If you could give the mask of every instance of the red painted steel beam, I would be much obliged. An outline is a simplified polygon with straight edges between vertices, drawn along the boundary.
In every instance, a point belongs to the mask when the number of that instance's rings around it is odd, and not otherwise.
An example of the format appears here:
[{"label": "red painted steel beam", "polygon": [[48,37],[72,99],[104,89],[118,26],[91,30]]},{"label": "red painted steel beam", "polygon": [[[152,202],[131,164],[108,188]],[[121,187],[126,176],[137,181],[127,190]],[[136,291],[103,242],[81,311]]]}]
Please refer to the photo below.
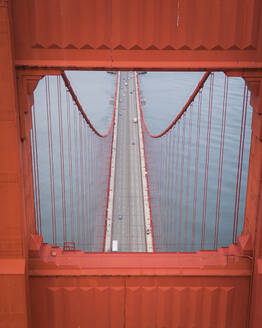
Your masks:
[{"label": "red painted steel beam", "polygon": [[258,0],[245,0],[241,1],[229,0],[225,2],[205,0],[198,1],[186,0],[161,1],[129,0],[122,1],[116,0],[67,0],[48,0],[44,1],[32,0],[12,0],[12,15],[14,32],[15,62],[17,66],[36,67],[53,67],[65,69],[166,70],[203,70],[262,69],[262,25],[260,24],[262,12],[262,2]]}]

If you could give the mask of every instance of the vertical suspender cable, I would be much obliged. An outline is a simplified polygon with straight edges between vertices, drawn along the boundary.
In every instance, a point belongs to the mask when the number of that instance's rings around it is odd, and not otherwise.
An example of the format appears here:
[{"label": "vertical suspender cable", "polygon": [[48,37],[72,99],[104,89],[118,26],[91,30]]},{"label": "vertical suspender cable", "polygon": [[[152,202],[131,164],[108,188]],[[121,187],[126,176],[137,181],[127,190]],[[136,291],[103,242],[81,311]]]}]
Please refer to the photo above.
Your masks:
[{"label": "vertical suspender cable", "polygon": [[[92,133],[90,129],[88,131],[88,173],[87,171],[88,179],[88,199],[87,197],[88,209],[87,219],[88,223],[87,223],[91,228],[91,217],[92,219],[91,212],[91,194],[92,190],[91,185],[91,133]],[[91,244],[91,229],[92,228],[88,229],[87,240],[87,242],[88,248]]]},{"label": "vertical suspender cable", "polygon": [[71,108],[70,103],[69,94],[67,91],[66,95],[67,113],[67,119],[68,139],[68,153],[69,173],[69,184],[70,204],[70,213],[71,233],[71,241],[74,242],[75,240],[75,236],[74,215],[74,207],[73,186],[73,179],[72,175],[73,175],[72,154],[72,150],[71,129]]},{"label": "vertical suspender cable", "polygon": [[78,139],[77,126],[78,126],[77,122],[78,118],[78,113],[76,109],[74,109],[74,145],[75,165],[75,180],[76,200],[76,208],[77,228],[77,243],[79,248],[80,246],[80,207],[79,200],[80,202],[79,187],[79,166],[78,161],[79,163],[78,154],[79,156],[78,147],[78,143],[79,145]]},{"label": "vertical suspender cable", "polygon": [[185,216],[184,235],[184,251],[187,251],[188,228],[189,206],[189,200],[190,184],[190,180],[191,160],[191,153],[192,133],[192,118],[193,106],[193,102],[190,106],[189,111],[189,121],[188,128],[189,134],[188,143],[187,162],[187,172],[186,187],[186,191],[185,210]]},{"label": "vertical suspender cable", "polygon": [[[177,150],[176,144],[177,140],[176,135],[177,130],[174,126],[172,129],[173,138],[172,153],[172,174],[171,193],[171,197],[170,216],[170,233],[171,239],[173,235],[174,236],[173,226],[174,221],[173,216],[174,218],[174,197],[175,179],[175,175],[176,171],[175,168],[176,148]],[[174,248],[174,238],[171,245],[172,249]]]},{"label": "vertical suspender cable", "polygon": [[88,126],[84,125],[84,145],[83,143],[84,151],[84,191],[84,202],[85,224],[85,228],[84,235],[86,246],[87,251],[88,249],[88,238],[87,234],[88,226],[88,202],[87,198],[88,192],[88,174],[87,176],[88,168],[88,161],[87,138],[87,127]]},{"label": "vertical suspender cable", "polygon": [[179,147],[180,149],[180,123],[179,121],[176,127],[177,131],[177,135],[176,154],[176,167],[175,172],[176,170],[175,189],[175,194],[174,213],[174,248],[177,248],[177,237],[176,239],[177,231],[177,227],[178,211],[177,207],[178,197],[178,171],[180,156]]},{"label": "vertical suspender cable", "polygon": [[242,112],[241,125],[240,138],[239,149],[238,164],[237,179],[235,197],[234,217],[233,230],[233,236],[232,240],[235,244],[237,241],[238,221],[239,217],[239,207],[241,192],[241,184],[242,174],[243,160],[244,146],[245,140],[246,118],[247,113],[248,93],[248,89],[246,83],[244,87],[243,103]]},{"label": "vertical suspender cable", "polygon": [[213,245],[214,249],[217,249],[218,245],[219,223],[220,217],[220,207],[221,197],[222,177],[223,167],[224,145],[224,139],[225,135],[226,119],[227,104],[228,90],[228,78],[225,74],[224,87],[223,105],[222,112],[221,132],[220,137],[220,155],[219,159],[218,178],[217,196],[216,205],[215,227],[214,232],[214,243]]},{"label": "vertical suspender cable", "polygon": [[63,127],[63,119],[62,110],[61,89],[61,80],[60,76],[57,76],[57,86],[58,106],[59,130],[60,151],[60,170],[61,186],[62,206],[63,227],[63,242],[67,241],[67,232],[66,213],[66,206],[65,187],[65,183],[64,162],[64,148]]},{"label": "vertical suspender cable", "polygon": [[53,147],[52,126],[51,110],[50,97],[50,91],[49,78],[48,75],[45,79],[46,99],[46,109],[48,128],[48,137],[49,155],[50,185],[51,202],[52,214],[52,242],[55,247],[57,244],[56,214],[55,199],[54,178],[54,173],[53,152]]},{"label": "vertical suspender cable", "polygon": [[161,138],[160,141],[160,166],[161,164],[160,171],[160,179],[159,184],[160,202],[160,209],[159,228],[159,243],[163,248],[162,242],[163,244],[162,232],[163,234],[163,174],[164,170],[163,161],[164,154],[163,153],[163,138]]},{"label": "vertical suspender cable", "polygon": [[200,90],[199,93],[198,104],[197,125],[196,147],[195,164],[194,185],[194,194],[193,203],[192,224],[192,239],[191,250],[194,251],[195,247],[195,234],[197,207],[197,202],[198,182],[199,161],[199,156],[200,136],[201,119],[202,103],[202,90]]},{"label": "vertical suspender cable", "polygon": [[169,199],[168,210],[168,233],[167,237],[169,248],[171,247],[172,249],[172,245],[170,245],[170,236],[172,236],[172,215],[173,199],[174,179],[174,148],[175,142],[174,133],[174,129],[171,129],[170,134],[170,139],[171,137],[170,144],[170,152],[171,156],[170,161],[170,174],[169,178],[170,182],[169,195],[168,194]]},{"label": "vertical suspender cable", "polygon": [[183,205],[183,200],[184,180],[184,162],[185,142],[185,131],[186,119],[186,115],[184,114],[182,118],[182,140],[181,159],[180,178],[180,188],[179,195],[180,193],[179,212],[179,220],[178,239],[178,250],[181,251],[181,245],[182,229],[182,225]]},{"label": "vertical suspender cable", "polygon": [[35,106],[33,106],[32,111],[32,125],[33,123],[32,132],[32,141],[33,151],[33,155],[34,175],[33,173],[34,179],[35,189],[36,207],[37,227],[37,231],[39,235],[42,235],[42,221],[41,208],[40,193],[39,172],[38,154],[37,137],[36,117],[35,116]]},{"label": "vertical suspender cable", "polygon": [[[35,138],[34,136],[36,132],[35,133],[34,124],[34,118],[32,114],[32,122],[31,139],[31,155],[33,168],[33,179],[34,197],[35,210],[36,224],[36,230],[38,234],[39,232],[39,219],[38,200],[38,194],[36,178],[36,163],[35,144]],[[34,111],[34,108],[33,109]]]},{"label": "vertical suspender cable", "polygon": [[209,162],[210,150],[210,146],[211,126],[212,119],[213,99],[213,93],[214,77],[214,73],[212,73],[210,79],[209,103],[208,114],[208,124],[207,128],[206,147],[206,151],[205,170],[204,185],[203,206],[202,226],[201,245],[201,249],[204,249],[205,245],[205,239],[206,219],[207,198],[208,180]]},{"label": "vertical suspender cable", "polygon": [[84,180],[83,161],[83,138],[82,123],[82,119],[81,115],[78,115],[78,119],[79,137],[79,141],[80,141],[79,146],[79,150],[80,170],[80,186],[81,210],[81,240],[82,248],[85,248],[85,239],[84,241],[85,235],[85,222],[84,203]]},{"label": "vertical suspender cable", "polygon": [[[90,142],[91,140],[90,153],[91,157],[90,166],[90,184],[91,188],[90,197],[90,217],[92,221],[93,219],[93,231],[97,232],[96,231],[96,225],[95,227],[96,222],[94,219],[94,192],[95,194],[94,185],[94,181],[93,162],[93,153],[94,149],[93,140],[93,133],[91,130]],[[95,237],[97,236],[92,236],[94,241],[94,237],[97,238]],[[93,247],[95,246],[93,242]]]},{"label": "vertical suspender cable", "polygon": [[170,218],[169,218],[170,198],[170,178],[171,174],[170,170],[171,166],[171,131],[169,131],[167,135],[166,154],[167,168],[166,172],[166,176],[167,184],[166,182],[165,201],[165,222],[166,220],[165,227],[166,242],[167,246],[165,247],[169,248],[169,246],[168,241],[169,243],[168,237],[169,233],[168,232],[169,226],[169,222]]},{"label": "vertical suspender cable", "polygon": [[168,248],[166,235],[167,233],[167,228],[168,224],[167,223],[168,219],[167,214],[167,205],[168,191],[168,187],[169,175],[168,177],[169,171],[169,148],[169,144],[170,140],[169,133],[167,133],[166,136],[165,140],[164,155],[165,167],[164,183],[165,181],[164,188],[163,201],[164,207],[163,205],[164,209],[163,214],[164,214],[163,218],[164,222],[164,232],[165,236],[163,239],[165,243],[165,248]]}]

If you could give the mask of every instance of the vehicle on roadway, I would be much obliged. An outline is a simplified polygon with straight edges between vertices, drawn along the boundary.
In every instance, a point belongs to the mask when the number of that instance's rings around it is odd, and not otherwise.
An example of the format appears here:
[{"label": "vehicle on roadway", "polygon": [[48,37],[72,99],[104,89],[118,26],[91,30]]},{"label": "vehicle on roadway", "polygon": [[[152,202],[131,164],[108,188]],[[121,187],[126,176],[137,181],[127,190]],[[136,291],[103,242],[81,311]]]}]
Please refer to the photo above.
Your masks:
[{"label": "vehicle on roadway", "polygon": [[112,252],[117,252],[118,250],[118,240],[113,240],[112,243]]},{"label": "vehicle on roadway", "polygon": [[137,123],[138,119],[137,121],[137,117],[134,117],[133,119],[133,123]]}]

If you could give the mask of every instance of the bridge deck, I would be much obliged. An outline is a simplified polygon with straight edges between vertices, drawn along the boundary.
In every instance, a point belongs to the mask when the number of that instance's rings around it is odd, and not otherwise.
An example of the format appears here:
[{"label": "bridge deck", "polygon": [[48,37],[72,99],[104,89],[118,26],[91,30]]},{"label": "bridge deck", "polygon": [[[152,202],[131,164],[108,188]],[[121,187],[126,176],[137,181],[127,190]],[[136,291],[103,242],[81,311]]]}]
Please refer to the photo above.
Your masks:
[{"label": "bridge deck", "polygon": [[117,145],[116,158],[116,164],[114,192],[113,214],[112,235],[112,242],[117,239],[118,243],[118,251],[146,251],[144,214],[144,207],[142,186],[140,156],[138,124],[134,120],[137,116],[136,99],[135,80],[135,76],[133,72],[123,72],[120,76],[120,99],[118,115]]}]

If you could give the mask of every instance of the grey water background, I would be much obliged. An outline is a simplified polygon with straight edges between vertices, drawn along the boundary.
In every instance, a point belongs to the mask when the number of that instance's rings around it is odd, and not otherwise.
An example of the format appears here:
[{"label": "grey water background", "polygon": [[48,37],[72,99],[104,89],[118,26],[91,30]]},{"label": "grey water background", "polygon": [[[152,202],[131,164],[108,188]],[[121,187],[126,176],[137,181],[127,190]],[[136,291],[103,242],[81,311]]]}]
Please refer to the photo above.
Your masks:
[{"label": "grey water background", "polygon": [[[140,75],[140,82],[142,97],[145,101],[143,108],[146,121],[152,133],[158,133],[167,127],[184,105],[202,76],[203,72],[149,72],[144,75]],[[222,185],[221,216],[219,245],[229,245],[232,240],[232,221],[234,206],[234,186],[236,175],[241,115],[243,88],[243,81],[239,78],[230,79],[231,96],[228,101],[228,107],[226,128],[224,165]],[[112,102],[115,90],[115,75],[104,72],[78,71],[66,72],[75,91],[88,117],[99,132],[105,133],[109,126],[111,120],[113,107]],[[45,93],[43,80],[39,84],[35,94],[36,119],[38,134],[38,143],[40,179],[40,191],[44,241],[52,243],[49,173],[47,129],[44,98]],[[217,170],[219,154],[221,105],[223,93],[223,73],[216,73],[214,91],[214,109],[212,121],[211,147],[207,209],[207,239],[206,248],[211,248],[210,243],[213,238],[213,210],[216,200],[217,176]],[[54,146],[54,166],[57,182],[55,186],[56,196],[56,207],[58,243],[62,247],[62,225],[61,188],[59,181],[60,175],[59,143],[58,128],[53,130]],[[240,214],[238,234],[242,232],[245,203],[245,195],[247,176],[250,138],[251,108],[248,108],[246,139],[245,145],[240,208]],[[102,237],[94,234],[94,219],[89,215],[89,228],[87,245],[83,246],[81,242],[76,243],[78,247],[87,251],[97,251],[101,249],[95,247],[95,239]],[[59,120],[56,111],[55,78],[50,77],[51,97],[53,103],[52,116],[54,124]],[[158,250],[177,250],[176,246],[171,248],[172,241],[178,237],[167,230],[165,248],[161,244]],[[201,142],[204,146],[206,137],[206,126],[207,116],[202,115]],[[199,174],[203,176],[205,152],[204,148],[200,152]],[[200,228],[201,206],[198,205],[197,237],[196,243],[199,244]],[[100,170],[98,158],[92,157],[97,164],[96,170]],[[62,94],[63,111],[65,106],[65,93]],[[67,190],[67,213],[69,213],[68,196]],[[65,171],[68,172],[68,163],[65,162]],[[197,107],[193,114],[193,122],[197,112]],[[192,207],[192,194],[188,205]],[[67,143],[67,137],[65,133],[63,142]],[[199,184],[199,195],[203,192]],[[191,183],[193,183],[193,174],[191,174]],[[198,197],[198,204],[203,200]],[[203,98],[208,97],[204,93]],[[194,157],[190,160],[194,163]],[[96,198],[95,190],[92,188]]]},{"label": "grey water background", "polygon": [[[55,198],[54,202],[56,222],[56,244],[54,241],[52,223],[52,205],[51,200],[48,128],[46,106],[46,93],[45,78],[40,81],[34,94],[35,102],[34,108],[37,136],[40,196],[43,241],[63,247],[63,241],[75,241],[76,248],[86,251],[102,251],[104,232],[105,212],[107,192],[108,171],[110,156],[110,138],[100,138],[95,135],[83,120],[70,96],[70,111],[68,116],[66,98],[68,94],[61,78],[61,96],[63,128],[63,142],[65,181],[66,215],[66,223],[67,233],[65,238],[63,234],[63,219],[62,196],[60,151],[57,80],[57,76],[49,76],[51,117],[54,172],[54,190]],[[115,93],[116,76],[103,72],[67,72],[67,75],[76,94],[89,119],[97,130],[103,134],[108,130],[112,119],[113,105],[112,101]],[[70,203],[69,153],[68,146],[69,137],[68,128],[68,117],[71,124],[71,133],[73,196],[73,207]],[[83,143],[83,162],[87,172],[87,183],[81,184],[81,167],[80,162],[81,158],[80,151],[80,124],[87,129],[82,129]],[[86,210],[82,205],[82,189],[84,200],[88,205]],[[105,147],[107,142],[107,153],[104,157]],[[92,146],[96,141],[96,147]]]},{"label": "grey water background", "polygon": [[91,122],[98,131],[104,135],[109,127],[111,121],[113,108],[113,104],[115,89],[116,75],[107,73],[102,71],[67,71],[66,73],[74,90],[77,95],[79,100]]},{"label": "grey water background", "polygon": [[[198,101],[197,96],[192,109],[192,134],[191,157],[190,164],[187,160],[189,132],[189,109],[186,113],[185,150],[184,170],[181,169],[181,160],[178,161],[178,180],[174,181],[173,194],[177,199],[178,208],[171,213],[169,209],[159,211],[164,205],[174,203],[170,187],[161,199],[160,195],[169,183],[164,183],[167,178],[165,166],[160,171],[160,142],[155,139],[149,141],[150,148],[148,155],[152,157],[148,165],[153,171],[155,183],[159,188],[151,188],[152,217],[154,230],[156,251],[193,251],[201,248],[201,242],[203,207],[204,182],[205,170],[207,122],[208,118],[209,80],[207,80],[203,89],[202,108],[200,127],[199,170],[198,175],[195,238],[195,244],[191,249],[192,231],[192,223],[196,145],[197,121],[197,107]],[[181,110],[203,75],[203,72],[155,72],[141,76],[140,83],[142,94],[142,98],[145,102],[143,109],[145,120],[151,133],[158,134],[166,128]],[[218,239],[218,247],[227,246],[232,243],[235,199],[241,123],[242,108],[243,104],[244,80],[240,78],[229,78],[227,110],[224,145],[224,154],[221,193],[219,234]],[[208,178],[205,241],[204,249],[213,249],[215,223],[218,179],[218,170],[220,151],[220,135],[221,131],[224,85],[224,74],[218,71],[214,76],[213,110],[211,124],[209,171]],[[247,112],[245,142],[243,158],[243,165],[238,226],[238,235],[242,233],[244,217],[251,131],[252,107],[248,105]],[[189,199],[186,205],[186,188],[187,170],[188,164],[190,168]],[[188,206],[189,218],[188,227],[185,226],[186,206]],[[180,154],[182,151],[182,126],[180,132]],[[182,226],[178,229],[179,216],[182,216]],[[181,214],[179,208],[180,198],[183,204]],[[177,137],[177,126],[173,132],[175,136],[174,141]],[[181,188],[180,179],[183,175],[183,188]],[[168,156],[168,152],[163,151],[162,156]],[[186,240],[184,235],[186,228],[188,236]],[[175,149],[178,145],[172,144]],[[176,170],[175,164],[172,169]]]}]

